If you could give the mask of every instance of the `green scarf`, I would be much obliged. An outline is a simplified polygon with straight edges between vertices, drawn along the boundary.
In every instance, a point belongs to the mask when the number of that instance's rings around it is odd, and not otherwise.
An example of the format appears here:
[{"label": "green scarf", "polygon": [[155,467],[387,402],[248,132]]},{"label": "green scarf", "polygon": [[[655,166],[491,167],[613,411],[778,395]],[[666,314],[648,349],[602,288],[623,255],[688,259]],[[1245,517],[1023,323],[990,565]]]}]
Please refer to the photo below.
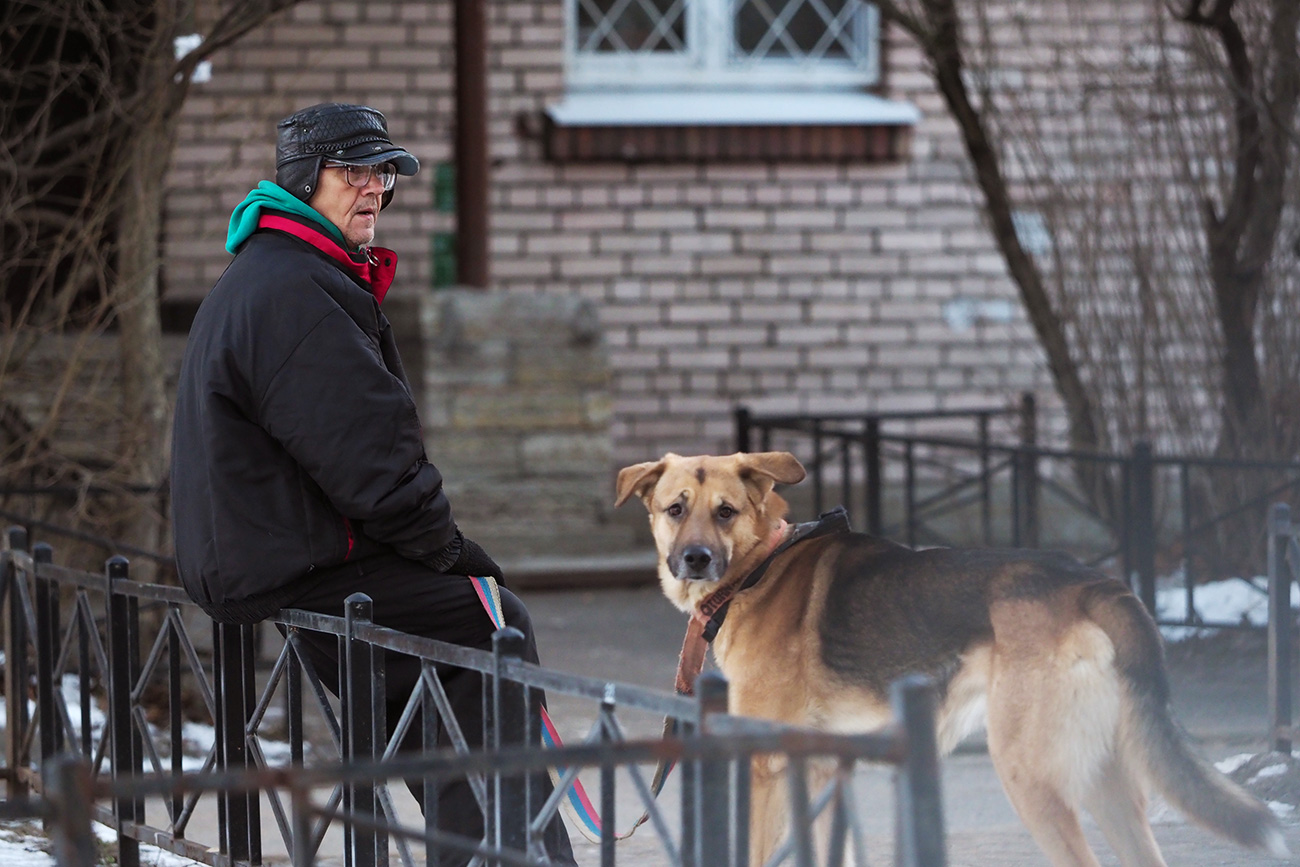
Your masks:
[{"label": "green scarf", "polygon": [[336,226],[317,211],[281,187],[269,181],[261,181],[233,211],[230,220],[226,248],[229,253],[235,254],[240,246],[256,231],[263,207],[268,208],[310,219],[316,223],[345,250],[349,250],[341,232]]}]

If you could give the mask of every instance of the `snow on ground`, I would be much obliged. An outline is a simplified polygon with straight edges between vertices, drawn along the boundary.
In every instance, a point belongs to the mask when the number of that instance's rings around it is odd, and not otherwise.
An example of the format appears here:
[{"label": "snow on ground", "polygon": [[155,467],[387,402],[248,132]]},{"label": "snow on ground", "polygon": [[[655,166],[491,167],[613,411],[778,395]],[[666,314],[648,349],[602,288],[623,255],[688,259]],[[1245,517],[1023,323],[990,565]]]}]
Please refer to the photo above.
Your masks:
[{"label": "snow on ground", "polygon": [[[1200,619],[1207,622],[1249,623],[1261,627],[1268,625],[1267,579],[1261,576],[1249,582],[1241,579],[1228,579],[1199,585],[1194,588],[1193,606]],[[1164,620],[1181,620],[1187,616],[1186,592],[1180,578],[1176,577],[1177,586],[1166,586],[1157,588],[1156,607],[1158,618]],[[1200,628],[1165,626],[1161,631],[1167,641],[1179,641],[1209,633],[1213,631]],[[1291,586],[1291,604],[1293,608],[1300,604],[1300,587],[1294,582]]]},{"label": "snow on ground", "polygon": [[[0,822],[0,863],[6,867],[55,867],[55,860],[50,851],[52,843],[44,834],[37,820],[18,822]],[[140,844],[140,862],[143,867],[191,867],[200,863],[147,844]],[[94,833],[100,841],[115,848],[117,840],[116,832],[107,826],[96,822],[93,826]]]}]

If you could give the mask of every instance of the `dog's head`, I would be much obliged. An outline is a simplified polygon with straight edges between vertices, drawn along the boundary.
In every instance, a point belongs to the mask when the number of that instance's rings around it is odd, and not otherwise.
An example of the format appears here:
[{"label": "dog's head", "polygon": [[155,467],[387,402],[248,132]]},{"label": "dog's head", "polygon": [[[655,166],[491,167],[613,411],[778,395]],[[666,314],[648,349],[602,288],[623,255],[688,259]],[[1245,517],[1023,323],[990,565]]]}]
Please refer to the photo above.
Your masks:
[{"label": "dog's head", "polygon": [[659,460],[626,467],[618,473],[616,507],[635,494],[646,506],[658,552],[660,581],[670,601],[687,612],[731,576],[753,568],[767,553],[767,541],[786,515],[787,503],[772,490],[777,483],[792,484],[804,479],[805,470],[794,456],[784,451],[713,456],[684,457],[670,453]]}]

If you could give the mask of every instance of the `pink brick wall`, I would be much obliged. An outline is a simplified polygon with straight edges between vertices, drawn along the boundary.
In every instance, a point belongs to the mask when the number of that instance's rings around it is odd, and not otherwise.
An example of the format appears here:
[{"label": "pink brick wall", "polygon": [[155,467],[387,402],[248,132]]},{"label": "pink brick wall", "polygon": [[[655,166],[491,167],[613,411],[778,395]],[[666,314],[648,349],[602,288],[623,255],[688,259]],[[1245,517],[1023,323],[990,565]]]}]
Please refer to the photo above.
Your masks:
[{"label": "pink brick wall", "polygon": [[[562,0],[493,0],[489,5],[493,284],[495,292],[576,294],[597,303],[611,357],[615,461],[618,465],[672,451],[729,450],[732,406],[743,402],[760,409],[888,409],[1002,402],[1024,387],[1050,392],[1041,357],[981,219],[959,142],[914,48],[896,35],[888,36],[888,97],[910,101],[924,112],[913,138],[911,158],[890,165],[553,165],[543,161],[538,114],[564,92]],[[379,242],[397,249],[403,261],[395,293],[430,292],[432,232],[452,230],[453,218],[432,210],[433,166],[450,158],[453,115],[450,3],[319,0],[301,5],[214,60],[213,81],[193,86],[171,175],[166,246],[167,290],[172,297],[201,297],[229,260],[222,248],[228,213],[254,183],[273,174],[274,121],[298,107],[327,99],[373,104],[387,114],[395,139],[418,154],[426,171],[400,181],[396,201],[379,220]],[[1016,315],[1012,324],[953,329],[944,320],[944,303],[956,298],[1012,300]]]}]

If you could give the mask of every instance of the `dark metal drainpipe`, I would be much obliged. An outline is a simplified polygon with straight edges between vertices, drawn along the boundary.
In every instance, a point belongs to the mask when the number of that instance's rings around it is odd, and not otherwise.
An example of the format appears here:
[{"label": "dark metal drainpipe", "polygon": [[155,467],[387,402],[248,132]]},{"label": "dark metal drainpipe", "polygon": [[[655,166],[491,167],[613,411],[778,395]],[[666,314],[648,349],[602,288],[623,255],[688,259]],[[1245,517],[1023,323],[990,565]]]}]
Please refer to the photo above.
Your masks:
[{"label": "dark metal drainpipe", "polygon": [[460,285],[485,289],[489,286],[488,235],[489,151],[487,133],[487,98],[486,21],[484,0],[456,0],[454,17],[456,70],[456,125],[455,142],[457,223],[456,232],[457,281]]}]

